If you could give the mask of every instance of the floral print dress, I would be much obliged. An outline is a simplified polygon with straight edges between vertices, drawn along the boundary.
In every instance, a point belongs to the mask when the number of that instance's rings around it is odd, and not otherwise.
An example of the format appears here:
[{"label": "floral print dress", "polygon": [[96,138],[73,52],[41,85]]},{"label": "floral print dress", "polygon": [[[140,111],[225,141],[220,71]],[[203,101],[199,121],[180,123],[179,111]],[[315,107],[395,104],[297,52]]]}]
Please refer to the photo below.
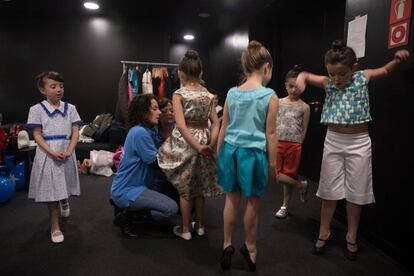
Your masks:
[{"label": "floral print dress", "polygon": [[[159,165],[168,179],[178,191],[181,196],[188,200],[189,199],[200,196],[210,197],[218,195],[222,193],[221,187],[217,185],[216,162],[214,156],[204,156],[198,152],[188,144],[177,128],[174,128],[170,136],[159,149],[157,156]],[[182,96],[182,103],[184,115],[186,121],[207,121],[213,107],[214,95],[210,93],[205,89],[201,90],[191,90],[185,87],[183,87],[174,92],[174,93]],[[210,144],[210,128],[192,128],[191,125],[186,125],[193,137],[201,144]]]}]

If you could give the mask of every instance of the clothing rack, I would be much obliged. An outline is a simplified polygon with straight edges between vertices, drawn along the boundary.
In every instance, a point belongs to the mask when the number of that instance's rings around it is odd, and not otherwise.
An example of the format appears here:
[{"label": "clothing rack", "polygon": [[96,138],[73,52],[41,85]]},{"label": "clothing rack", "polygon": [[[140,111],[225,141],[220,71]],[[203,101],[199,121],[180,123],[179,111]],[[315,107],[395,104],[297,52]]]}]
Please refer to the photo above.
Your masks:
[{"label": "clothing rack", "polygon": [[125,72],[127,70],[127,66],[128,64],[143,65],[148,65],[161,66],[174,67],[178,67],[178,64],[166,63],[158,63],[150,62],[132,61],[120,61],[123,65],[123,71]]}]

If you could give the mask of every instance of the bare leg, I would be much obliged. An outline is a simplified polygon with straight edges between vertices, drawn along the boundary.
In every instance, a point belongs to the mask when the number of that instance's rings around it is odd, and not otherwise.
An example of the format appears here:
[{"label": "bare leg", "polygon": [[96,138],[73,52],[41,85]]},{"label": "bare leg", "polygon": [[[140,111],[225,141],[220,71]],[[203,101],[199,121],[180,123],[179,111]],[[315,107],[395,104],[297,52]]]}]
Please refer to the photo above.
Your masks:
[{"label": "bare leg", "polygon": [[[336,209],[337,204],[337,200],[322,200],[321,213],[321,219],[320,226],[319,239],[325,240],[329,238],[330,236],[330,228],[332,219]],[[315,246],[318,247],[322,247],[325,245],[325,241],[318,240]]]},{"label": "bare leg", "polygon": [[58,202],[49,202],[48,205],[49,214],[50,218],[51,229],[51,233],[53,233],[57,231],[60,231],[59,220]]},{"label": "bare leg", "polygon": [[346,205],[347,211],[347,212],[348,231],[346,235],[346,241],[349,242],[347,246],[350,251],[354,252],[358,250],[357,245],[353,245],[351,244],[356,244],[357,239],[357,235],[360,217],[362,206],[349,202],[348,201]]},{"label": "bare leg", "polygon": [[197,229],[199,228],[203,228],[204,226],[204,214],[205,198],[202,196],[200,196],[195,198],[195,203],[196,221],[196,225]]},{"label": "bare leg", "polygon": [[303,184],[299,181],[287,175],[280,173],[278,176],[278,180],[284,184],[289,185],[287,186],[293,187],[299,189],[303,188]]},{"label": "bare leg", "polygon": [[238,211],[241,199],[241,193],[239,192],[231,192],[226,194],[226,198],[225,205],[223,213],[224,227],[224,233],[223,250],[232,244],[232,236],[233,232],[236,222]]},{"label": "bare leg", "polygon": [[256,260],[256,237],[257,229],[260,198],[255,196],[247,197],[247,204],[244,216],[244,220],[245,236],[246,236],[245,241],[246,246],[250,254],[251,259],[255,264]]},{"label": "bare leg", "polygon": [[292,187],[289,186],[285,184],[283,184],[283,196],[284,194],[282,206],[286,207],[288,209],[291,196],[292,192]]},{"label": "bare leg", "polygon": [[182,220],[182,233],[187,233],[191,231],[190,224],[191,217],[192,199],[188,200],[181,196],[180,197],[180,205]]}]

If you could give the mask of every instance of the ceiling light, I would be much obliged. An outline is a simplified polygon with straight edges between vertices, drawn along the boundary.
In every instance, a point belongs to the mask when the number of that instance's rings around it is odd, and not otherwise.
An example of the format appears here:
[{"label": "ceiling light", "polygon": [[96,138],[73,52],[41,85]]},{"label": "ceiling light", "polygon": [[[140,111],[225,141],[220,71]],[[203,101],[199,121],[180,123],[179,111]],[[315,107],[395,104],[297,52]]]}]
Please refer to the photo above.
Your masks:
[{"label": "ceiling light", "polygon": [[198,14],[199,17],[206,18],[210,17],[210,14],[206,12],[202,12]]},{"label": "ceiling light", "polygon": [[184,34],[184,39],[187,40],[193,40],[194,39],[194,35],[190,34],[186,34],[185,36]]},{"label": "ceiling light", "polygon": [[93,10],[95,10],[99,9],[99,5],[97,3],[93,2],[86,2],[83,4],[85,8]]}]

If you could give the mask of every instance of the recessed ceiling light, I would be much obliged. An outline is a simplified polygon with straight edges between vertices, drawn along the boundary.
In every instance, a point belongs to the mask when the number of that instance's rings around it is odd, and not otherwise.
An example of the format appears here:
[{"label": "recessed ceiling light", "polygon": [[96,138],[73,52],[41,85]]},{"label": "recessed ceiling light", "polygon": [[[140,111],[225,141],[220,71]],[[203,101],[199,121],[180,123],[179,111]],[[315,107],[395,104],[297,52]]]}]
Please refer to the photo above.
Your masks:
[{"label": "recessed ceiling light", "polygon": [[210,14],[206,12],[202,12],[198,14],[199,17],[206,18],[210,17]]},{"label": "recessed ceiling light", "polygon": [[194,35],[190,34],[186,34],[185,36],[184,34],[184,39],[187,40],[193,40],[194,39]]},{"label": "recessed ceiling light", "polygon": [[95,10],[99,9],[99,5],[97,3],[93,2],[86,2],[83,4],[85,8],[93,10]]}]

